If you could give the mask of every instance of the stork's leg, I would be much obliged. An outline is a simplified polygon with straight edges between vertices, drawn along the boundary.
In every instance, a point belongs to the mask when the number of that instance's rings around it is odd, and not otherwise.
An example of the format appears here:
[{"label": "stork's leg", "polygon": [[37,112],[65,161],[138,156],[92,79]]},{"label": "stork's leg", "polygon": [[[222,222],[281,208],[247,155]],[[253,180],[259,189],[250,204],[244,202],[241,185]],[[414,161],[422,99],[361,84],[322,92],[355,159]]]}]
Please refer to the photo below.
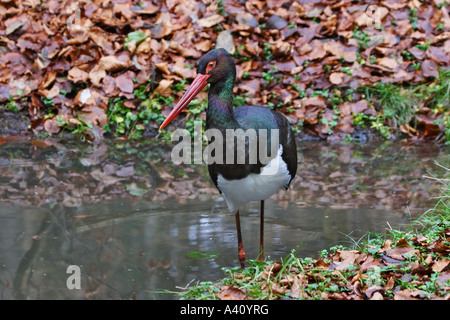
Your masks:
[{"label": "stork's leg", "polygon": [[242,268],[244,268],[245,267],[246,255],[243,244],[242,238],[240,225],[240,221],[239,210],[238,210],[235,216],[237,233],[238,243],[238,257]]},{"label": "stork's leg", "polygon": [[261,200],[260,217],[260,253],[258,259],[259,261],[263,261],[264,259],[264,200]]}]

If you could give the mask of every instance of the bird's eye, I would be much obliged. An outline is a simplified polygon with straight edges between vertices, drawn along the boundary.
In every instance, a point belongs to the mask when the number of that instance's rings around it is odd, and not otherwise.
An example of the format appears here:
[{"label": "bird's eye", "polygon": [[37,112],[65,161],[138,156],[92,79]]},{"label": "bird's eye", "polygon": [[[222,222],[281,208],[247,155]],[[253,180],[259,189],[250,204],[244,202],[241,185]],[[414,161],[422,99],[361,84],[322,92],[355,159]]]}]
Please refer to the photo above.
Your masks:
[{"label": "bird's eye", "polygon": [[214,61],[210,61],[207,65],[206,72],[208,73],[216,66],[216,62]]}]

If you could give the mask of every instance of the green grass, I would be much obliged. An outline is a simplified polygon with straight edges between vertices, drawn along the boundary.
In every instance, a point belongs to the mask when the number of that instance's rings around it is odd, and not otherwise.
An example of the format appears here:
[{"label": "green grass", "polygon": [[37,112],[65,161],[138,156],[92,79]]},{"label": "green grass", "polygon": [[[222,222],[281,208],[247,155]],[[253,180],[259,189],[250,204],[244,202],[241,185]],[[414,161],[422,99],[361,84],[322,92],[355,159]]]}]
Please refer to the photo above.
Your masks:
[{"label": "green grass", "polygon": [[[363,86],[359,87],[357,91],[363,93],[366,100],[370,103],[374,105],[375,109],[380,110],[379,115],[370,119],[371,127],[379,131],[384,137],[389,138],[391,134],[391,130],[398,130],[401,125],[407,125],[415,126],[417,115],[422,112],[420,106],[424,106],[430,109],[437,117],[435,124],[439,125],[443,125],[446,144],[450,144],[450,70],[439,69],[439,77],[430,83],[409,86],[408,85],[389,83],[381,83],[373,87]],[[361,123],[361,119],[355,119],[356,123]]]},{"label": "green grass", "polygon": [[395,128],[397,128],[403,124],[408,124],[416,113],[416,109],[418,105],[418,101],[410,90],[394,84],[381,83],[374,87],[365,87],[361,89],[365,92],[366,98],[370,101],[376,101],[376,103],[382,111],[383,119],[386,120],[392,120]]},{"label": "green grass", "polygon": [[[165,118],[161,113],[164,106],[172,106],[175,98],[171,96],[166,97],[156,94],[152,95],[150,90],[151,82],[149,79],[149,83],[140,85],[133,93],[136,98],[141,100],[135,109],[128,108],[125,104],[125,98],[116,98],[110,100],[110,105],[107,112],[108,119],[108,123],[104,128],[105,132],[118,136],[127,136],[128,138],[137,139],[142,137],[146,127],[153,123],[161,124]],[[172,84],[172,91],[176,92],[184,90],[185,80]],[[187,109],[189,110],[189,114],[195,114],[199,113],[196,106],[196,101],[194,100]],[[164,130],[160,132],[162,140],[170,141],[170,133]]]},{"label": "green grass", "polygon": [[273,56],[270,43],[264,43],[263,53],[265,58],[265,60],[270,60]]},{"label": "green grass", "polygon": [[368,31],[366,30],[363,31],[359,30],[358,26],[355,26],[352,37],[356,39],[357,39],[358,43],[359,44],[361,48],[366,49],[370,40],[371,39]]},{"label": "green grass", "polygon": [[12,96],[10,96],[8,101],[5,105],[5,109],[12,112],[17,113],[18,113],[19,110],[18,109],[17,103],[15,102]]},{"label": "green grass", "polygon": [[421,88],[422,91],[431,98],[428,104],[433,108],[438,109],[443,109],[446,111],[450,111],[450,70],[439,69],[439,76],[434,85],[430,86],[426,86]]}]

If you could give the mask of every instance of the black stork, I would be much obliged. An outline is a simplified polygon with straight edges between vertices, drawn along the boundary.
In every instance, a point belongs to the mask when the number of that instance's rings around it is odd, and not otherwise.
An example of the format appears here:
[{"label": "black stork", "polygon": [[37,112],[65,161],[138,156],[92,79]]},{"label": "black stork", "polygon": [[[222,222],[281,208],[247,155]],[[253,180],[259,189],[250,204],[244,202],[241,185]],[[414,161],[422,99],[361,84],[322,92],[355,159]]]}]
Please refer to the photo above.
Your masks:
[{"label": "black stork", "polygon": [[[294,135],[288,121],[285,116],[264,106],[244,106],[233,108],[233,89],[236,77],[236,67],[231,57],[225,49],[215,49],[210,51],[201,58],[198,64],[197,75],[190,86],[160,127],[160,130],[170,123],[209,82],[210,86],[208,96],[208,107],[206,113],[206,130],[211,129],[219,130],[225,136],[227,129],[246,131],[253,128],[258,134],[261,129],[266,129],[265,141],[257,139],[258,149],[262,142],[266,143],[266,150],[271,150],[271,143],[277,143],[276,153],[269,156],[270,161],[261,161],[259,152],[256,161],[250,161],[252,148],[248,148],[248,139],[245,151],[245,162],[218,161],[208,165],[209,174],[219,192],[224,194],[229,210],[235,213],[238,244],[238,257],[242,268],[244,268],[246,256],[243,244],[240,226],[239,207],[250,201],[260,201],[260,253],[258,257],[260,261],[264,258],[264,201],[270,197],[283,187],[287,189],[296,173],[297,167],[297,151]],[[275,129],[278,133],[278,141],[271,141],[272,134],[267,133]],[[224,153],[231,152],[236,156],[238,150],[230,150],[228,146],[223,149]],[[273,169],[275,163],[276,170],[266,170],[269,166]],[[236,148],[237,144],[233,143],[232,148]]]}]

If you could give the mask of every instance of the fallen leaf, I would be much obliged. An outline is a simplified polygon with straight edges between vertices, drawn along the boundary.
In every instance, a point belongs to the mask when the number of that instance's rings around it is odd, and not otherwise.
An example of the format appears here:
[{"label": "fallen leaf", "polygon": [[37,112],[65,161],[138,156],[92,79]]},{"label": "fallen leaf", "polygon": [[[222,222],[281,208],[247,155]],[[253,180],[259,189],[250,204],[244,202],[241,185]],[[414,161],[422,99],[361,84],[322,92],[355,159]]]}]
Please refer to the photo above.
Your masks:
[{"label": "fallen leaf", "polygon": [[112,176],[110,172],[99,170],[101,169],[95,169],[90,172],[90,174],[94,179],[103,184],[107,186],[110,185],[117,183],[117,182],[122,180],[122,178],[117,178],[113,176]]},{"label": "fallen leaf", "polygon": [[89,77],[89,75],[86,71],[82,70],[77,67],[73,67],[73,68],[69,70],[68,74],[68,78],[75,83],[82,82],[86,82]]},{"label": "fallen leaf", "polygon": [[94,216],[93,214],[85,214],[83,215],[78,215],[72,216],[72,218],[81,219]]},{"label": "fallen leaf", "polygon": [[450,271],[448,270],[440,273],[437,277],[436,282],[439,284],[437,285],[444,287],[445,285],[448,289],[447,288],[447,292],[449,288],[450,289],[448,285],[450,278]]},{"label": "fallen leaf", "polygon": [[396,71],[398,67],[399,66],[397,61],[395,59],[386,57],[384,57],[379,59],[378,60],[378,64],[387,68],[393,71]]},{"label": "fallen leaf", "polygon": [[370,299],[371,300],[382,300],[384,299],[383,295],[379,292],[377,290],[377,293],[376,291]]},{"label": "fallen leaf", "polygon": [[271,291],[275,294],[284,295],[286,290],[285,288],[275,282],[272,282],[271,285]]},{"label": "fallen leaf", "polygon": [[418,300],[418,298],[414,297],[415,293],[414,291],[407,289],[403,290],[400,290],[394,293],[394,300]]},{"label": "fallen leaf", "polygon": [[342,259],[343,259],[337,266],[335,269],[340,271],[344,270],[354,263],[359,254],[359,252],[355,250],[351,250],[353,251],[339,251],[340,257]]},{"label": "fallen leaf", "polygon": [[230,30],[223,30],[218,34],[216,42],[216,48],[223,48],[227,50],[228,52],[233,53],[235,52],[235,46],[232,34]]},{"label": "fallen leaf", "polygon": [[278,15],[273,15],[268,19],[266,21],[266,27],[270,29],[282,29],[288,25],[288,21],[285,21],[287,20],[283,18]]},{"label": "fallen leaf", "polygon": [[425,77],[432,77],[436,78],[439,76],[438,65],[433,61],[428,59],[424,61],[423,61],[421,65],[422,70]]},{"label": "fallen leaf", "polygon": [[440,272],[447,267],[450,263],[450,259],[441,259],[437,261],[432,265],[432,270],[435,272]]},{"label": "fallen leaf", "polygon": [[341,72],[334,72],[330,75],[329,79],[331,83],[338,85],[342,84],[345,76],[345,74]]},{"label": "fallen leaf", "polygon": [[89,78],[94,85],[100,85],[100,81],[106,76],[106,71],[110,71],[113,72],[125,69],[129,66],[129,60],[125,59],[120,59],[115,56],[106,56],[101,58],[99,62],[89,73]]},{"label": "fallen leaf", "polygon": [[351,63],[356,61],[357,59],[357,55],[355,51],[345,51],[343,57],[346,62],[350,62]]},{"label": "fallen leaf", "polygon": [[60,132],[61,128],[57,123],[57,120],[55,119],[47,119],[44,123],[44,127],[45,131],[51,134],[56,134]]},{"label": "fallen leaf", "polygon": [[220,23],[224,20],[224,17],[222,15],[214,14],[213,15],[203,18],[197,21],[197,24],[202,27],[207,28],[209,28]]},{"label": "fallen leaf", "polygon": [[370,299],[372,299],[372,296],[376,293],[381,292],[379,291],[384,291],[384,288],[380,286],[372,286],[368,288],[367,288],[365,292],[365,295]]},{"label": "fallen leaf", "polygon": [[358,114],[363,112],[368,109],[368,105],[367,100],[363,99],[351,104],[351,113],[354,114]]},{"label": "fallen leaf", "polygon": [[326,51],[323,44],[320,40],[313,40],[311,43],[312,47],[312,51],[309,54],[309,59],[313,60],[317,59],[321,59],[326,55]]},{"label": "fallen leaf", "polygon": [[128,93],[132,93],[134,88],[134,84],[132,79],[127,75],[126,74],[122,74],[115,78],[115,82],[117,87],[123,92]]},{"label": "fallen leaf", "polygon": [[173,80],[168,80],[164,79],[162,80],[161,80],[158,86],[158,87],[155,88],[154,92],[159,94],[162,96],[167,97],[171,95],[172,93],[171,87],[173,83]]},{"label": "fallen leaf", "polygon": [[31,142],[32,145],[40,149],[45,149],[53,145],[51,142],[45,139],[32,139]]},{"label": "fallen leaf", "polygon": [[221,288],[220,292],[216,294],[216,297],[221,300],[244,300],[248,297],[247,296],[243,291],[235,287],[231,286],[225,286]]},{"label": "fallen leaf", "polygon": [[239,11],[235,17],[238,24],[239,29],[243,29],[245,30],[249,28],[254,28],[258,27],[258,21],[253,14],[243,11]]},{"label": "fallen leaf", "polygon": [[90,123],[93,125],[100,127],[100,128],[107,124],[108,121],[106,113],[104,109],[99,107],[95,105],[91,106],[88,106],[83,108],[79,115],[80,119],[84,121],[86,123]]},{"label": "fallen leaf", "polygon": [[23,16],[22,18],[18,17],[14,17],[5,21],[6,30],[5,34],[8,35],[9,35],[13,33],[17,30],[23,27],[26,22],[25,18]]},{"label": "fallen leaf", "polygon": [[60,92],[60,88],[56,85],[55,85],[49,90],[45,89],[40,91],[47,99],[52,99],[57,96]]},{"label": "fallen leaf", "polygon": [[[200,41],[195,43],[194,46],[196,50],[199,50],[204,52],[208,52],[211,48],[212,44],[210,40],[208,39],[204,39]],[[222,48],[224,48],[231,53],[232,53],[232,48],[226,48],[222,46]],[[219,33],[218,39],[216,42],[216,48],[219,48],[218,44],[220,35]],[[224,31],[221,32],[221,33],[222,34]]]}]

